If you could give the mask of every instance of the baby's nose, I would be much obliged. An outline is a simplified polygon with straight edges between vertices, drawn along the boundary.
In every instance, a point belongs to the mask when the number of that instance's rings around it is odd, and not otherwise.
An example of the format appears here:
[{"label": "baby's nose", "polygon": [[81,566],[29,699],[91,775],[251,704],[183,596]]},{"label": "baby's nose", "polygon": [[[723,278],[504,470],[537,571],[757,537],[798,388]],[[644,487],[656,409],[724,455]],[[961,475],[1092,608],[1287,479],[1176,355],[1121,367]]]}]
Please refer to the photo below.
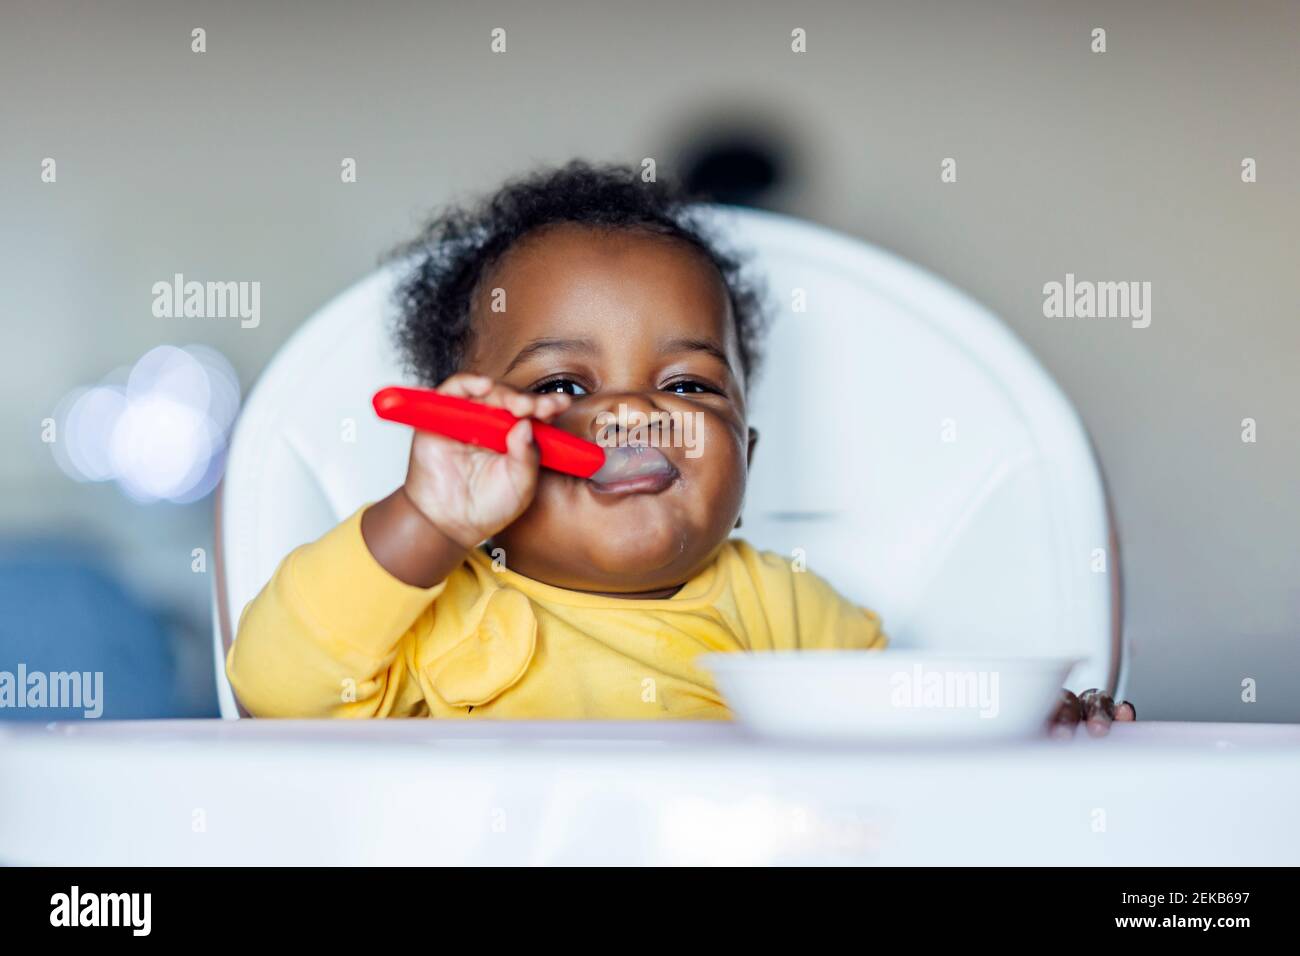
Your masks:
[{"label": "baby's nose", "polygon": [[635,392],[602,397],[600,407],[595,411],[589,424],[589,434],[592,441],[605,446],[633,443],[642,444],[659,444],[651,438],[657,429],[671,428],[669,416],[650,399]]}]

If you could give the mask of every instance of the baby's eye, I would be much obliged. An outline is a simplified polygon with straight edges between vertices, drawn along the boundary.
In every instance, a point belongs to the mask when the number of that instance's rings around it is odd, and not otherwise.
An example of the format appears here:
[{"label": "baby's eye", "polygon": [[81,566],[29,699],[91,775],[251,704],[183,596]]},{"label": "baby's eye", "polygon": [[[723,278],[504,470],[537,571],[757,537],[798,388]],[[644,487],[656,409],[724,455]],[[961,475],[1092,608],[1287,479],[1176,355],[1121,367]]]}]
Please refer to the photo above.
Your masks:
[{"label": "baby's eye", "polygon": [[667,384],[663,390],[673,392],[677,394],[688,394],[717,393],[717,389],[713,387],[694,380],[681,380]]},{"label": "baby's eye", "polygon": [[538,394],[555,393],[563,393],[576,396],[587,394],[587,390],[581,385],[569,378],[555,378],[541,383],[534,387],[533,391]]}]

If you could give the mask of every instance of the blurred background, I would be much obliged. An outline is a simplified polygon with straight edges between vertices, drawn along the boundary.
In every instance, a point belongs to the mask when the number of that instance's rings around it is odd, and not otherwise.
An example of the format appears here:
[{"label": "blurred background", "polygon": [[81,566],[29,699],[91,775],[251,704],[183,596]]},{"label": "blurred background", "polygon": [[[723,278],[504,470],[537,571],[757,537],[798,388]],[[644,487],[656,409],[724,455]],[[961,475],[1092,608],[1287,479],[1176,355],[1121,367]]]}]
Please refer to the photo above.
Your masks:
[{"label": "blurred background", "polygon": [[[212,489],[236,404],[280,345],[315,308],[367,273],[441,202],[472,197],[541,162],[645,159],[722,199],[803,216],[885,247],[946,278],[1003,317],[1059,381],[1091,431],[1110,486],[1122,538],[1129,695],[1144,719],[1300,721],[1300,440],[1300,271],[1296,265],[1300,194],[1300,5],[1293,2],[1009,3],[722,2],[408,3],[0,3],[0,7],[0,484],[0,670],[105,670],[105,717],[215,714],[210,643]],[[1083,278],[1152,282],[1152,322],[1044,319],[1042,286],[1070,272]],[[261,282],[261,322],[154,317],[152,285],[179,272],[189,279]],[[957,159],[958,182],[940,184],[940,161]],[[807,54],[789,52],[794,28],[807,30]],[[506,29],[507,53],[490,52],[490,31]],[[1242,679],[1258,680],[1258,702],[1241,702]],[[0,711],[0,718],[65,716],[49,711]],[[357,160],[356,183],[339,178],[344,157]],[[1242,183],[1244,158],[1256,160],[1258,182]],[[193,29],[206,30],[206,53],[191,52]],[[1242,442],[1244,418],[1256,420],[1257,442]],[[1092,53],[1094,28],[1106,30],[1106,52]]]}]

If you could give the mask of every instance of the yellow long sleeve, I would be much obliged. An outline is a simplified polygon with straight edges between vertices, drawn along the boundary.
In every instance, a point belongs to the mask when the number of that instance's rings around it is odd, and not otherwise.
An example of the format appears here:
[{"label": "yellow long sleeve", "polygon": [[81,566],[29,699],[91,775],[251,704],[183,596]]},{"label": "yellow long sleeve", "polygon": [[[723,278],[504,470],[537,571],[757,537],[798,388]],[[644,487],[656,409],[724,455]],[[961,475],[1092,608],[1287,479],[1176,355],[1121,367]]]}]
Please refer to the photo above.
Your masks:
[{"label": "yellow long sleeve", "polygon": [[423,709],[423,692],[408,670],[405,653],[446,582],[424,590],[394,579],[370,554],[360,531],[361,509],[317,541],[299,547],[284,560],[261,593],[244,609],[227,660],[227,672],[239,701],[255,717],[343,717],[418,716]]},{"label": "yellow long sleeve", "polygon": [[620,599],[564,590],[517,574],[476,549],[443,583],[427,590],[406,585],[389,574],[371,555],[359,530],[363,508],[318,540],[294,550],[241,616],[237,636],[227,657],[227,671],[241,704],[256,717],[396,717],[554,719],[727,719],[731,716],[709,673],[695,663],[700,653],[828,649],[876,650],[886,644],[879,617],[838,595],[826,581],[775,554],[757,551],[741,540],[727,541],[712,564],[667,599]]}]

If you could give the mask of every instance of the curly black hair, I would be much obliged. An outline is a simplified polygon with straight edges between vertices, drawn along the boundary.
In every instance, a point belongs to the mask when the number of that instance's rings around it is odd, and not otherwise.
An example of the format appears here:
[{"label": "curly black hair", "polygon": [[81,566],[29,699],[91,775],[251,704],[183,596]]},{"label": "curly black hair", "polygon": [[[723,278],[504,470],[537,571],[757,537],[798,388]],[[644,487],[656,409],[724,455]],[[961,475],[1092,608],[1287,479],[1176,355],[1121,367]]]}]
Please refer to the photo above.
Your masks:
[{"label": "curly black hair", "polygon": [[408,261],[410,270],[395,290],[398,312],[395,336],[409,372],[426,385],[436,385],[460,368],[471,338],[471,306],[480,280],[507,251],[531,233],[551,224],[574,223],[595,228],[637,230],[667,237],[695,249],[715,265],[729,293],[736,327],[740,361],[747,385],[756,371],[766,322],[762,285],[747,275],[742,260],[723,250],[693,214],[694,199],[672,181],[643,182],[639,170],[621,164],[596,164],[575,160],[561,167],[541,169],[507,182],[496,192],[472,207],[451,206],[431,220],[416,239],[397,248],[388,258]]}]

